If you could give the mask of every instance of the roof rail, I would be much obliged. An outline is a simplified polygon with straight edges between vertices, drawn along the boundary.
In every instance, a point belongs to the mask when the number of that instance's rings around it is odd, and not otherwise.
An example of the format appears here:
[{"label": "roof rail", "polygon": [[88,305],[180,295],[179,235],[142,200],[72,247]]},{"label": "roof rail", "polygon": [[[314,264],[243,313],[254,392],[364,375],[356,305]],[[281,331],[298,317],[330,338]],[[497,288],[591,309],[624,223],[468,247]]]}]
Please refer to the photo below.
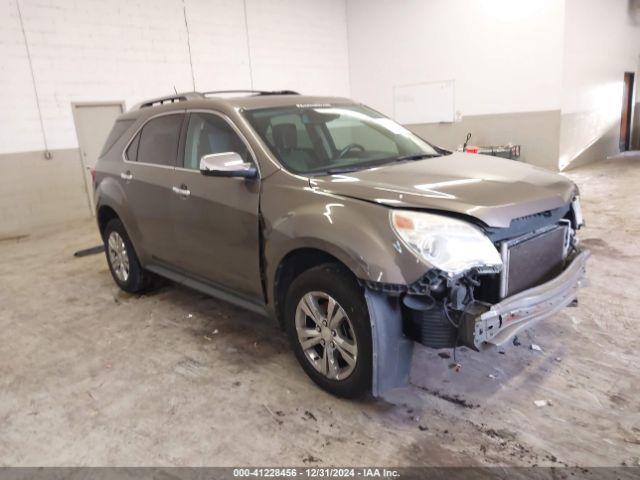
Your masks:
[{"label": "roof rail", "polygon": [[270,91],[256,90],[222,90],[218,91],[212,91],[202,92],[202,96],[221,94],[228,94],[243,93],[257,95],[299,95],[297,91],[290,90]]},{"label": "roof rail", "polygon": [[145,100],[133,106],[131,110],[136,110],[165,104],[174,103],[182,101],[204,99],[207,95],[226,94],[232,94],[241,93],[255,95],[299,95],[299,93],[291,90],[270,91],[252,90],[221,90],[219,91],[195,92],[187,92]]},{"label": "roof rail", "polygon": [[173,95],[155,98],[144,101],[135,105],[131,110],[134,110],[156,106],[164,104],[173,103],[190,100],[201,99],[205,98],[203,93],[197,92],[186,92],[182,93],[177,93]]}]

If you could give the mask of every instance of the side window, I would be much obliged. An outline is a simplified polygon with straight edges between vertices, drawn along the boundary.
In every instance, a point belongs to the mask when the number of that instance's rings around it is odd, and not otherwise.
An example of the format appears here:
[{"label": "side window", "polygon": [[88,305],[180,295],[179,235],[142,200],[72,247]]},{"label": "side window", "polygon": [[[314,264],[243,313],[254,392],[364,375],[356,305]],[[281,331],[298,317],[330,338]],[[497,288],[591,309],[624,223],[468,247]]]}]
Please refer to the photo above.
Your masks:
[{"label": "side window", "polygon": [[177,155],[180,132],[184,116],[183,114],[171,114],[158,117],[149,121],[143,128],[141,132],[137,154],[137,161],[152,164],[173,166]]},{"label": "side window", "polygon": [[139,132],[131,142],[125,153],[126,159],[133,162],[137,161],[138,148],[140,141],[140,134]]},{"label": "side window", "polygon": [[198,113],[192,113],[189,120],[185,147],[184,168],[199,170],[200,160],[204,155],[215,153],[235,152],[239,154],[245,162],[252,162],[251,157],[245,144],[231,126],[222,118],[214,114]]}]

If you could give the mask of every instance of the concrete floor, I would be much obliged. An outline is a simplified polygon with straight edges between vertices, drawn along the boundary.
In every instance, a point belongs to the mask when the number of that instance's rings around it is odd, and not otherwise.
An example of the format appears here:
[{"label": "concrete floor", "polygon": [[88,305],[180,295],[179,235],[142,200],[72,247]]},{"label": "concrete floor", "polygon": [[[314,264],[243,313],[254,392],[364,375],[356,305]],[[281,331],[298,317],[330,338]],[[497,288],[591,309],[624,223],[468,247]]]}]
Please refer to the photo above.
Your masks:
[{"label": "concrete floor", "polygon": [[[640,460],[640,372],[637,349],[640,331],[638,320],[640,255],[640,155],[602,162],[569,174],[580,184],[588,227],[580,235],[594,253],[589,269],[592,287],[582,292],[580,308],[570,309],[520,336],[521,346],[484,354],[458,350],[459,372],[448,367],[453,361],[421,347],[416,353],[411,386],[384,400],[346,401],[332,397],[315,387],[298,367],[282,333],[270,321],[186,289],[170,285],[150,295],[130,296],[118,290],[110,277],[103,254],[74,259],[72,252],[99,243],[94,223],[73,224],[60,229],[0,241],[0,465],[394,465],[636,465]],[[535,407],[534,400],[550,400],[550,406]],[[541,352],[529,349],[532,342],[543,348]]]}]

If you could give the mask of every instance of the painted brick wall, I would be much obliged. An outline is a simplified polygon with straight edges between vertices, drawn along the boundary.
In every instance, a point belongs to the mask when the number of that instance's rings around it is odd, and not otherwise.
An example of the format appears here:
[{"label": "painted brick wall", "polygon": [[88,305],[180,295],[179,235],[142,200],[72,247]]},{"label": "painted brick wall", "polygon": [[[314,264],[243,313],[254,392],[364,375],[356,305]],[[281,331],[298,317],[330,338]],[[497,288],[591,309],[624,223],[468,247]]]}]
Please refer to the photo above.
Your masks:
[{"label": "painted brick wall", "polygon": [[[71,108],[71,102],[124,100],[128,107],[143,99],[172,93],[174,88],[181,91],[202,90],[243,88],[272,89],[289,88],[312,94],[349,95],[349,80],[345,0],[66,0],[1,0],[0,57],[0,97],[3,107],[0,111],[0,156],[2,171],[25,170],[16,163],[25,159],[19,152],[42,152],[45,148],[18,10],[19,5],[30,51],[46,138],[55,161],[77,162],[69,150],[78,148]],[[35,225],[68,219],[69,215],[56,215],[44,208],[41,187],[24,178],[20,189],[8,188],[0,180],[0,232],[22,225]],[[82,205],[77,211],[89,215],[80,166],[59,168],[51,164],[44,167],[53,176],[58,170],[68,176],[55,190],[64,193],[66,204]],[[54,205],[61,194],[52,191],[47,201]],[[35,217],[28,223],[13,217],[25,215]],[[79,192],[74,200],[69,198],[69,191]],[[29,156],[31,163],[39,154]]]},{"label": "painted brick wall", "polygon": [[0,30],[0,94],[3,106],[0,110],[0,152],[38,150],[43,148],[42,135],[40,128],[25,45],[14,0],[0,2],[0,16],[3,20]]},{"label": "painted brick wall", "polygon": [[[247,23],[245,19],[243,2],[238,0],[129,0],[19,0],[43,115],[44,126],[50,149],[76,148],[77,142],[70,107],[71,101],[124,100],[130,105],[144,98],[180,91],[193,89],[183,8],[187,12],[196,89],[250,88],[251,84],[246,25],[249,25],[249,39],[255,88],[295,88],[310,93],[349,95],[345,0],[316,1],[310,0],[247,0]],[[24,42],[18,19],[16,0],[4,0],[0,8],[3,24],[0,34],[0,55],[2,59],[0,89],[5,109],[0,109],[0,153],[35,150],[43,148]]]}]

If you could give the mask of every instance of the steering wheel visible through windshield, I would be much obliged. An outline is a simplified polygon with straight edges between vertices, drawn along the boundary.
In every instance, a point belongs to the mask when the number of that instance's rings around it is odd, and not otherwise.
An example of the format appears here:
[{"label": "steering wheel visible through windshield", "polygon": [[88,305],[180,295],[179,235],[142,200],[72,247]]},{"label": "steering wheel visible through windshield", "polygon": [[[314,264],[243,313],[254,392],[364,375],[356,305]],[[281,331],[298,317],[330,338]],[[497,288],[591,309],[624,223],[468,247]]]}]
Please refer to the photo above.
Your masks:
[{"label": "steering wheel visible through windshield", "polygon": [[245,115],[249,122],[284,167],[289,171],[300,174],[326,174],[347,172],[402,160],[413,160],[438,156],[446,152],[429,144],[402,126],[366,107],[358,105],[300,105],[296,106],[260,109],[246,111]]}]

